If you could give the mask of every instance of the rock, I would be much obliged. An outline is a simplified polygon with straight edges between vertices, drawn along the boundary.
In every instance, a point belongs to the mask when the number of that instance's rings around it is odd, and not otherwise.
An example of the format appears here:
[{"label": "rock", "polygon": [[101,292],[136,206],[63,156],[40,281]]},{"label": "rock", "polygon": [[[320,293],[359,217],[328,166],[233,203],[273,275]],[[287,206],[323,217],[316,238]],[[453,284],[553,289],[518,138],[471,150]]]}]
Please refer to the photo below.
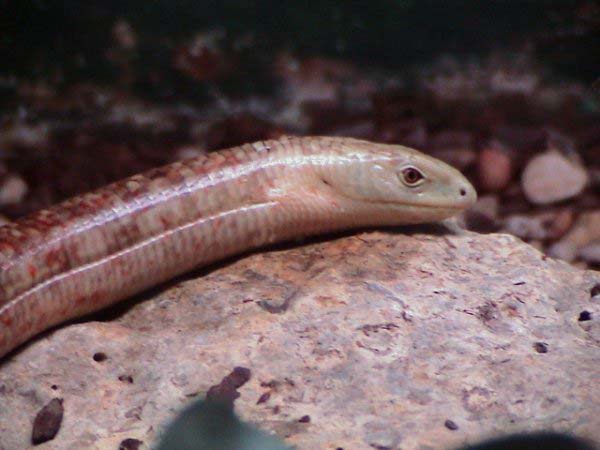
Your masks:
[{"label": "rock", "polygon": [[[306,117],[306,104],[332,104],[338,107],[350,106],[345,104],[343,97],[347,98],[352,105],[356,100],[364,105],[369,105],[370,96],[377,86],[368,81],[357,77],[356,69],[351,65],[344,62],[325,58],[310,58],[299,60],[286,53],[282,53],[275,57],[274,70],[274,75],[282,80],[283,90],[287,105],[277,115],[278,122],[296,130],[305,129],[310,126],[313,118]],[[344,87],[346,83],[357,89],[346,90]]]},{"label": "rock", "polygon": [[579,250],[588,244],[600,239],[600,210],[582,213],[572,228],[560,241],[551,246],[548,250],[548,255],[571,262],[575,259]]},{"label": "rock", "polygon": [[578,250],[578,257],[587,263],[591,265],[598,266],[600,265],[600,240],[586,245]]},{"label": "rock", "polygon": [[133,50],[137,47],[138,43],[138,38],[133,28],[130,23],[123,19],[119,19],[113,26],[112,31],[112,37],[117,46],[123,49],[128,50]]},{"label": "rock", "polygon": [[508,94],[512,95],[517,94],[532,96],[539,84],[539,76],[532,73],[528,74],[520,73],[518,71],[510,72],[504,70],[500,70],[492,76],[490,83],[490,90],[496,94]]},{"label": "rock", "polygon": [[22,202],[28,191],[28,187],[25,181],[20,176],[13,174],[9,174],[0,181],[0,206],[15,204]]},{"label": "rock", "polygon": [[205,147],[198,145],[188,145],[179,148],[174,151],[175,155],[174,160],[178,161],[197,157],[201,155],[205,155],[207,153]]},{"label": "rock", "polygon": [[535,156],[528,163],[522,175],[522,184],[524,192],[529,201],[536,204],[547,204],[561,201],[576,196],[581,193],[588,181],[588,174],[584,168],[572,162],[556,151],[551,150]]},{"label": "rock", "polygon": [[512,215],[505,219],[504,224],[503,231],[511,234],[523,239],[544,239],[546,236],[546,232],[541,220],[539,218],[522,215]]},{"label": "rock", "polygon": [[568,209],[564,209],[559,211],[551,211],[528,215],[513,215],[508,217],[504,220],[503,231],[514,235],[524,239],[549,240],[558,239],[566,233],[573,222],[573,213]]},{"label": "rock", "polygon": [[510,235],[451,234],[440,227],[407,227],[388,232],[372,232],[257,253],[178,280],[128,302],[91,320],[62,326],[17,351],[0,365],[0,447],[8,449],[28,448],[34,416],[55,397],[63,400],[64,414],[59,432],[43,449],[88,448],[118,448],[122,442],[140,442],[139,449],[150,449],[177,411],[211,391],[228,392],[239,417],[301,449],[453,448],[489,437],[533,430],[564,431],[592,439],[600,440],[600,392],[591,381],[600,377],[600,302],[590,300],[600,282],[600,274],[550,259]]},{"label": "rock", "polygon": [[51,136],[49,125],[45,124],[34,125],[23,122],[17,122],[13,123],[8,123],[0,125],[0,152],[9,152],[18,149],[30,147],[40,150],[47,147]]},{"label": "rock", "polygon": [[478,166],[477,164],[480,185],[483,190],[493,192],[499,192],[506,188],[512,177],[512,160],[507,150],[498,143],[492,143],[481,151],[478,158]]},{"label": "rock", "polygon": [[548,239],[558,239],[564,236],[568,232],[572,225],[574,221],[574,215],[572,209],[564,209],[554,213],[549,213],[553,216],[551,220],[549,225],[547,225],[548,233]]},{"label": "rock", "polygon": [[196,34],[188,43],[175,49],[173,57],[173,63],[174,69],[198,81],[213,81],[229,74],[236,68],[232,58],[224,48],[223,41],[223,31],[214,31]]},{"label": "rock", "polygon": [[569,240],[562,240],[550,246],[547,252],[550,256],[569,262],[573,262],[577,255],[578,249],[577,245],[573,242]]}]

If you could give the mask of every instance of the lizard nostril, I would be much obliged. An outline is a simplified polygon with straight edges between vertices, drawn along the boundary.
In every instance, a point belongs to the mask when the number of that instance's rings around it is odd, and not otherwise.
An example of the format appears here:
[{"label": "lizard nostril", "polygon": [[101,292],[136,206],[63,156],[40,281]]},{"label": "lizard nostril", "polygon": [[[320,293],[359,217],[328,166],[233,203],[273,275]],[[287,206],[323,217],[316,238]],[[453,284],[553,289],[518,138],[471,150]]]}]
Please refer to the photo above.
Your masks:
[{"label": "lizard nostril", "polygon": [[465,188],[461,188],[460,190],[460,194],[461,196],[465,196],[467,192]]}]

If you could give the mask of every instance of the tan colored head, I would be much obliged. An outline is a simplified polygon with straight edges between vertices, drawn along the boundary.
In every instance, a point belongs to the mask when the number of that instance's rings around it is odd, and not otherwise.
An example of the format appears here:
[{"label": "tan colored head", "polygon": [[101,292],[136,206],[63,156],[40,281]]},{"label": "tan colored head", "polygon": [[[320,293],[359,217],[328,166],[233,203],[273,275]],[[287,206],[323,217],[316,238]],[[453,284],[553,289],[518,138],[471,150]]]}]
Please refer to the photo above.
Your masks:
[{"label": "tan colored head", "polygon": [[448,218],[469,207],[476,201],[477,195],[475,190],[466,178],[457,170],[443,162],[412,149],[398,145],[379,144],[351,139],[342,139],[339,144],[331,147],[336,149],[331,161],[344,159],[345,163],[318,165],[317,171],[323,183],[327,185],[343,207],[360,210],[363,217],[366,213],[373,214],[371,224],[397,224],[431,222]]}]

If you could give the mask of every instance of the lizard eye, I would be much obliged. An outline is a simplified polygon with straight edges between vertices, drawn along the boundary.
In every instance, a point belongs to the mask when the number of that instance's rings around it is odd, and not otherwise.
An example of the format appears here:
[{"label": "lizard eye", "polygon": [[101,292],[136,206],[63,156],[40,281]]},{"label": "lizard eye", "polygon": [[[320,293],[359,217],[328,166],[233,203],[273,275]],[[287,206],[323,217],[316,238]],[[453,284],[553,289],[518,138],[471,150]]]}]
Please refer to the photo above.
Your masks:
[{"label": "lizard eye", "polygon": [[401,180],[406,186],[410,187],[414,187],[420,185],[425,179],[424,175],[417,169],[411,166],[404,168],[401,172]]}]

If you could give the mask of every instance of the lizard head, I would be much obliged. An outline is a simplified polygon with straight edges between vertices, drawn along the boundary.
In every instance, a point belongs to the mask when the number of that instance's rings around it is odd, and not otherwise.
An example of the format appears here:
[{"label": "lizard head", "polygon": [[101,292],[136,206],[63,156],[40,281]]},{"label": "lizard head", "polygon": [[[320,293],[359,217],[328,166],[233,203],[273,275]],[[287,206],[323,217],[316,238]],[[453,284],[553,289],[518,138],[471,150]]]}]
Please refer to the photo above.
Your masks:
[{"label": "lizard head", "polygon": [[318,172],[322,182],[329,186],[335,196],[341,199],[340,204],[345,205],[349,208],[360,208],[364,216],[365,209],[374,215],[374,223],[400,224],[438,221],[452,216],[472,205],[477,197],[476,191],[466,178],[456,169],[441,161],[413,149],[397,145],[378,144],[352,139],[343,139],[340,146],[331,146],[337,149],[335,157],[347,163],[343,164],[323,164]]}]

